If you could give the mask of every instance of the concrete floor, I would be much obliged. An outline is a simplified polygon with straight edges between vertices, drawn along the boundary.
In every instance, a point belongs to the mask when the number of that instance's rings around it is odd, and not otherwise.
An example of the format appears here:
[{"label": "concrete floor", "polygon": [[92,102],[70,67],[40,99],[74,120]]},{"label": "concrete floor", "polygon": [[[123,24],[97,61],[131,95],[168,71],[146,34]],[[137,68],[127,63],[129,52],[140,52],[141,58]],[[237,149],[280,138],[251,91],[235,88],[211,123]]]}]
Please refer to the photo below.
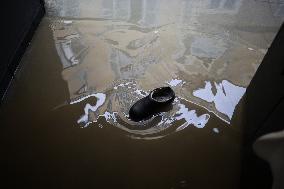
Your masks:
[{"label": "concrete floor", "polygon": [[[46,0],[47,13],[21,63],[21,67],[7,94],[6,101],[1,108],[1,139],[5,145],[2,159],[9,163],[5,164],[7,180],[17,177],[28,186],[35,188],[90,188],[227,188],[239,188],[240,166],[240,156],[242,132],[241,126],[230,121],[233,115],[241,119],[242,115],[234,115],[235,107],[239,102],[284,19],[284,1],[228,0],[181,0],[177,1],[165,0]],[[172,110],[145,122],[137,124],[127,118],[128,110],[133,103],[153,89],[162,86],[172,86],[177,96]]]}]

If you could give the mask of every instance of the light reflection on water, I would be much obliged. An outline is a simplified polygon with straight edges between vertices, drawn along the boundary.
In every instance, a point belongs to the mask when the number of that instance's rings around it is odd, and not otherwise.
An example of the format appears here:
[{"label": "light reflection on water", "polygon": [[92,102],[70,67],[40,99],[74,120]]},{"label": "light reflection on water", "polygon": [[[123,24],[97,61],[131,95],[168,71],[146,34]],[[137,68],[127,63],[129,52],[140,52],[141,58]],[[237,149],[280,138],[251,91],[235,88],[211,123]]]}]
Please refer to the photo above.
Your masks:
[{"label": "light reflection on water", "polygon": [[[85,106],[84,110],[85,114],[76,122],[79,124],[84,123],[85,125],[85,127],[90,123],[88,114],[89,114],[90,111],[94,112],[98,110],[97,109],[101,106],[102,106],[105,101],[106,95],[102,93],[94,93],[96,94],[89,95],[86,97],[82,97],[84,98],[88,98],[92,96],[95,96],[97,99],[96,105],[94,106],[91,105],[87,103]],[[78,100],[74,102],[71,102],[71,104],[74,104],[81,101],[82,100]]]},{"label": "light reflection on water", "polygon": [[193,91],[193,95],[206,101],[211,103],[213,102],[217,110],[222,113],[226,115],[231,119],[233,115],[236,106],[244,94],[246,90],[245,88],[233,85],[233,84],[225,80],[221,81],[223,82],[218,83],[214,82],[214,86],[216,89],[216,94],[213,94],[212,90],[212,86],[211,82],[207,81],[204,83],[206,83],[204,88],[196,89],[198,90]]},{"label": "light reflection on water", "polygon": [[172,87],[174,87],[178,85],[182,85],[186,82],[179,79],[173,79],[170,81],[166,83]]}]

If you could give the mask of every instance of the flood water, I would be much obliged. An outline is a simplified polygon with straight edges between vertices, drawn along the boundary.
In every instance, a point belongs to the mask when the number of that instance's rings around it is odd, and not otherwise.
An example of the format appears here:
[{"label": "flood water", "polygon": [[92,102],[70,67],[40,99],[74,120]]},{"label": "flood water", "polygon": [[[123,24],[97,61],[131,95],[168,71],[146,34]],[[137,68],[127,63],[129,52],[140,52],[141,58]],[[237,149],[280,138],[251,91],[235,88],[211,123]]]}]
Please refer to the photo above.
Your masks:
[{"label": "flood water", "polygon": [[[284,1],[228,0],[97,0],[46,0],[47,15],[42,21],[28,49],[25,54],[0,110],[1,140],[2,147],[1,160],[2,169],[5,173],[3,178],[12,186],[27,186],[31,188],[164,188],[228,189],[239,188],[242,129],[237,123],[232,122],[233,115],[241,120],[242,115],[236,115],[236,108],[284,19]],[[132,104],[149,94],[152,89],[169,85],[175,92],[176,96],[171,110],[139,123],[131,121],[128,117],[128,112]]]}]

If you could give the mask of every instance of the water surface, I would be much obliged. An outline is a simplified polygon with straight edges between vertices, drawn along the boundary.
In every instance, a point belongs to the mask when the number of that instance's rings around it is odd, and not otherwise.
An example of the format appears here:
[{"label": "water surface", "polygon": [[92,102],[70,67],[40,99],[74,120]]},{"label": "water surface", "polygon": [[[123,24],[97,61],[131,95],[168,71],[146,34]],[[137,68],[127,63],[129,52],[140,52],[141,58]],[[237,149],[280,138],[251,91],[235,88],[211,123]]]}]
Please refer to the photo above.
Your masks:
[{"label": "water surface", "polygon": [[[21,63],[21,68],[12,84],[5,101],[1,108],[1,142],[3,146],[2,164],[8,180],[14,178],[30,188],[152,188],[238,188],[240,172],[240,143],[242,135],[241,126],[231,120],[234,116],[241,119],[242,115],[236,109],[247,87],[278,30],[283,20],[283,2],[279,1],[204,0],[200,1],[188,0],[173,1],[167,0],[106,0],[102,1],[76,0],[46,0],[47,13]],[[148,94],[151,90],[163,86],[171,86],[176,94],[172,109],[143,122],[137,123],[128,119],[128,112],[131,105]]]}]

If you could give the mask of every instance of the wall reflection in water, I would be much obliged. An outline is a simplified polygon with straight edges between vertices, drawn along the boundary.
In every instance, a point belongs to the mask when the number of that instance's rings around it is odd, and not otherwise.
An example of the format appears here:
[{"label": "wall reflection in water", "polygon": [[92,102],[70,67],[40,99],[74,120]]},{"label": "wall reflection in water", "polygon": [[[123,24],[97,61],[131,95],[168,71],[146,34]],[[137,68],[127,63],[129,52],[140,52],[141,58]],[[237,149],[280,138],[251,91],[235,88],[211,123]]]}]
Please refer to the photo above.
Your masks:
[{"label": "wall reflection in water", "polygon": [[[68,83],[71,102],[89,95],[97,97],[97,101],[92,104],[86,103],[83,116],[77,119],[83,127],[103,118],[108,122],[129,132],[133,132],[133,127],[127,118],[128,109],[135,101],[144,96],[152,89],[165,85],[169,85],[173,87],[178,97],[173,110],[168,116],[160,115],[150,121],[153,127],[143,130],[135,130],[135,134],[157,133],[173,124],[177,131],[190,125],[200,128],[204,127],[212,114],[229,124],[235,109],[278,29],[283,19],[281,2],[277,9],[268,2],[264,5],[258,1],[226,0],[204,0],[200,1],[186,0],[175,1],[165,0],[117,0],[91,1],[85,0],[79,1],[47,0],[48,15],[60,18],[54,20],[51,26],[54,36],[55,46],[63,66],[62,76]],[[104,103],[96,95],[104,93],[105,97]],[[253,6],[255,11],[262,14],[256,14],[250,11]],[[182,119],[182,125],[176,124]]]}]

